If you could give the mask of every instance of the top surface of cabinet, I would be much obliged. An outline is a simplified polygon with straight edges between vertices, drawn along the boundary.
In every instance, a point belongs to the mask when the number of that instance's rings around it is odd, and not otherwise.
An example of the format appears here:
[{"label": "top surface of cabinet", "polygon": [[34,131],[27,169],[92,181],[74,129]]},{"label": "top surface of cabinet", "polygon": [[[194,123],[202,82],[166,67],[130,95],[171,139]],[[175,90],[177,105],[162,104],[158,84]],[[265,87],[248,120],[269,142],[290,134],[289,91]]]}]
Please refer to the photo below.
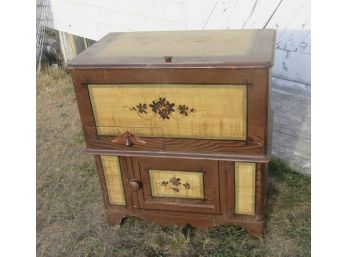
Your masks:
[{"label": "top surface of cabinet", "polygon": [[74,68],[117,67],[140,67],[144,68],[151,67],[203,67],[220,66],[243,67],[271,67],[273,63],[274,44],[275,34],[275,30],[211,30],[207,31],[181,31],[110,33],[85,51],[77,56],[69,63],[69,67]]}]

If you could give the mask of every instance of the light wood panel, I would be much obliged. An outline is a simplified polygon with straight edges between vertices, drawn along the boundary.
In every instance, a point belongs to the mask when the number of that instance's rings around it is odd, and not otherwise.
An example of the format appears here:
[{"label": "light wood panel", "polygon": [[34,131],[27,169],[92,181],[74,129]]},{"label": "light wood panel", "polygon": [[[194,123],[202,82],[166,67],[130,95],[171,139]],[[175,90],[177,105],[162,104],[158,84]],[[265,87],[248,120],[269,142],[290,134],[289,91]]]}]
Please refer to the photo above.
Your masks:
[{"label": "light wood panel", "polygon": [[235,213],[238,214],[255,215],[255,184],[256,168],[256,164],[254,163],[239,162],[235,162]]},{"label": "light wood panel", "polygon": [[143,33],[141,32],[120,34],[115,40],[111,41],[98,53],[98,57],[108,57],[113,56],[118,57],[162,57],[170,55],[176,58],[184,57],[221,56],[231,56],[246,55],[252,45],[255,34],[255,30],[246,30],[224,31],[219,30],[215,31],[209,31],[209,34],[203,31],[191,31],[185,32],[181,31],[149,32]]},{"label": "light wood panel", "polygon": [[[246,85],[207,85],[191,84],[187,85],[183,84],[134,84],[128,85],[117,84],[113,85],[89,85],[89,91],[97,128],[98,135],[118,135],[127,131],[139,136],[152,137],[168,137],[191,138],[214,139],[246,140],[247,90]],[[175,104],[170,112],[165,119],[159,114],[154,112],[150,106],[154,101],[158,102],[160,97],[165,98],[171,104]],[[140,112],[137,106],[139,103],[146,104],[146,113]],[[184,113],[180,112],[180,105],[189,108]]]},{"label": "light wood panel", "polygon": [[109,200],[110,204],[121,205],[126,205],[123,186],[118,157],[114,156],[101,156],[101,159],[107,188]]},{"label": "light wood panel", "polygon": [[173,171],[167,170],[149,170],[150,182],[151,184],[152,196],[159,197],[176,197],[183,198],[204,199],[203,173],[199,172]]}]

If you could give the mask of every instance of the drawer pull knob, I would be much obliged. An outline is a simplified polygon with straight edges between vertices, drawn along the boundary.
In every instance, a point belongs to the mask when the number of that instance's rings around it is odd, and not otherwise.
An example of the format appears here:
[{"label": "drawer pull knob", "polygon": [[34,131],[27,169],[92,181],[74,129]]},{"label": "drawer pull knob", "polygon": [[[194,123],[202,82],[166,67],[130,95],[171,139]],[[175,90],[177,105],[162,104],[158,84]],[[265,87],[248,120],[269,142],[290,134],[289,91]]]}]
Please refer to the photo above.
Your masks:
[{"label": "drawer pull knob", "polygon": [[141,145],[146,144],[146,141],[142,140],[137,136],[134,135],[127,131],[126,132],[122,134],[115,139],[114,138],[111,142],[129,147],[133,145]]},{"label": "drawer pull knob", "polygon": [[133,179],[129,182],[129,185],[132,191],[136,191],[140,189],[141,187],[141,182]]},{"label": "drawer pull knob", "polygon": [[125,146],[129,146],[128,147],[132,145],[133,143],[131,139],[130,133],[128,132],[126,132],[125,137],[125,144],[124,142]]}]

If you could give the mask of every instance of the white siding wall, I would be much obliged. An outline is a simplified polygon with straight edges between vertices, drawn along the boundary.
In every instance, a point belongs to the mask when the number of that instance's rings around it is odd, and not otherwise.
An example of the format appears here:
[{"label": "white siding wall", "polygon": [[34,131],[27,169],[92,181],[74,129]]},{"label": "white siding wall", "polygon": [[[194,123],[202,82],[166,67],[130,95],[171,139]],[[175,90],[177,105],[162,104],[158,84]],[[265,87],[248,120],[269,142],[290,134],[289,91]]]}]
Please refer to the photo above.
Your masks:
[{"label": "white siding wall", "polygon": [[208,29],[273,28],[278,30],[276,55],[273,76],[304,83],[310,84],[310,0],[186,0],[74,0],[51,0],[51,5],[53,16],[53,27],[58,30],[95,40],[99,39],[109,32],[136,31],[165,30],[197,30]]}]

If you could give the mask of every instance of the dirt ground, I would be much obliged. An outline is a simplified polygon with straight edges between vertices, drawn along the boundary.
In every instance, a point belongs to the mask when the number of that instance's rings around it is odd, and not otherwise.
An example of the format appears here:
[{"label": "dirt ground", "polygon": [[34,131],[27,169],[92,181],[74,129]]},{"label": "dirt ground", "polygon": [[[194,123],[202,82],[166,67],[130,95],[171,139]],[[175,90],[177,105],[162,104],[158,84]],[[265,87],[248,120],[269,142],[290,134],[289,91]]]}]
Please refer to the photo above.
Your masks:
[{"label": "dirt ground", "polygon": [[310,256],[310,178],[294,171],[278,160],[272,160],[270,167],[270,183],[266,211],[266,234],[262,240],[251,238],[243,229],[232,225],[222,226],[206,229],[184,228],[173,226],[163,228],[158,225],[133,217],[125,218],[121,224],[114,227],[107,225],[103,207],[102,198],[93,157],[84,152],[84,141],[73,88],[70,77],[62,69],[41,71],[37,76],[37,256],[121,256],[144,256],[148,257],[171,256],[175,257],[180,256],[194,257],[203,256],[221,257],[234,256],[280,256],[285,257]]}]

